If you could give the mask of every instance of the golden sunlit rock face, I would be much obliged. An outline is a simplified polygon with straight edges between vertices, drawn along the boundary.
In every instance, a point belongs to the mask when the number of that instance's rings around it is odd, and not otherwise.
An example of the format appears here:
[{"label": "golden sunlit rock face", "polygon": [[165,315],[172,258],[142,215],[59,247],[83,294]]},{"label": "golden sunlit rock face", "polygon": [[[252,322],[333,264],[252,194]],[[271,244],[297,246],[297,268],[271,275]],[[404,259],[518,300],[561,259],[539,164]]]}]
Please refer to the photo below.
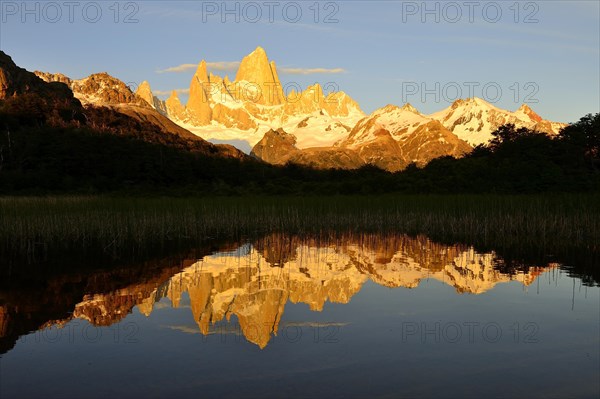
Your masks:
[{"label": "golden sunlit rock face", "polygon": [[[437,244],[423,237],[363,235],[326,241],[302,238],[283,234],[272,234],[257,241],[240,247],[232,252],[218,252],[200,259],[184,261],[173,275],[173,266],[144,280],[136,281],[117,289],[99,294],[86,294],[75,303],[71,318],[82,318],[95,325],[105,326],[120,321],[135,308],[148,317],[153,311],[155,304],[163,298],[168,298],[174,308],[179,307],[184,296],[188,295],[192,314],[200,333],[207,335],[216,323],[237,318],[240,330],[247,340],[264,348],[278,331],[280,321],[287,303],[304,303],[313,311],[322,311],[326,302],[347,304],[368,280],[389,288],[416,288],[423,280],[432,279],[450,285],[460,294],[482,294],[492,289],[498,284],[515,281],[529,286],[541,272],[558,265],[551,264],[545,267],[529,267],[526,272],[504,273],[494,266],[501,261],[494,253],[479,254],[468,246]],[[0,328],[6,333],[13,309],[0,306]],[[63,324],[68,319],[51,319],[44,325]]]},{"label": "golden sunlit rock face", "polygon": [[[257,47],[254,51],[242,59],[235,80],[239,85],[243,85],[248,87],[253,86],[256,90],[256,95],[253,99],[256,104],[267,105],[279,105],[283,103],[285,98],[281,84],[277,72],[275,62],[269,62],[265,50],[261,47]],[[248,98],[237,98],[245,101]]]},{"label": "golden sunlit rock face", "polygon": [[191,81],[189,99],[187,105],[187,111],[192,123],[199,126],[202,126],[210,124],[212,117],[212,109],[209,104],[210,92],[209,82],[206,65],[204,59],[199,65]]},{"label": "golden sunlit rock face", "polygon": [[143,81],[137,88],[135,95],[145,101],[149,105],[162,115],[166,116],[168,112],[167,111],[166,102],[162,101],[153,95],[150,85],[147,81]]},{"label": "golden sunlit rock face", "polygon": [[143,81],[138,87],[136,91],[135,92],[136,95],[140,97],[150,105],[153,105],[154,101],[154,97],[149,84],[147,81]]},{"label": "golden sunlit rock face", "polygon": [[[240,61],[234,80],[230,80],[228,76],[222,77],[208,72],[205,59],[200,62],[189,86],[189,98],[185,106],[172,96],[163,104],[154,104],[155,109],[165,109],[164,114],[177,123],[203,137],[212,137],[226,140],[232,135],[253,145],[270,129],[293,128],[300,133],[300,145],[304,147],[310,143],[333,143],[347,134],[356,121],[365,116],[357,102],[338,89],[337,85],[330,83],[324,88],[317,83],[305,89],[300,88],[295,82],[291,82],[292,88],[284,89],[278,73],[276,63],[268,58],[266,51],[259,46]],[[151,94],[141,91],[140,97],[151,98]],[[305,125],[297,125],[306,119]]]},{"label": "golden sunlit rock face", "polygon": [[176,91],[173,90],[169,98],[165,102],[167,113],[174,116],[179,119],[185,119],[185,107],[181,103]]}]

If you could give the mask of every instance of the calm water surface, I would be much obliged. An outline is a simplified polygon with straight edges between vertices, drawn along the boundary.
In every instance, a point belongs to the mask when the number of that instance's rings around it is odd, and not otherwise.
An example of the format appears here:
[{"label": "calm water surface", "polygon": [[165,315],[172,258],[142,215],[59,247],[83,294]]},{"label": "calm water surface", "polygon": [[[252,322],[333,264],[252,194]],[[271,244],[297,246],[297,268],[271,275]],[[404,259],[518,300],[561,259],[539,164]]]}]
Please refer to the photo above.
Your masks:
[{"label": "calm water surface", "polygon": [[600,393],[600,291],[597,280],[572,275],[565,265],[550,260],[536,265],[515,265],[493,251],[481,253],[468,246],[438,244],[424,237],[392,236],[363,236],[325,241],[275,234],[258,240],[216,245],[205,253],[148,260],[106,269],[93,269],[83,273],[65,272],[42,278],[31,275],[7,278],[0,289],[0,397],[214,397],[218,396],[267,397],[363,397],[367,396],[448,397],[510,396],[515,397],[597,397]]}]

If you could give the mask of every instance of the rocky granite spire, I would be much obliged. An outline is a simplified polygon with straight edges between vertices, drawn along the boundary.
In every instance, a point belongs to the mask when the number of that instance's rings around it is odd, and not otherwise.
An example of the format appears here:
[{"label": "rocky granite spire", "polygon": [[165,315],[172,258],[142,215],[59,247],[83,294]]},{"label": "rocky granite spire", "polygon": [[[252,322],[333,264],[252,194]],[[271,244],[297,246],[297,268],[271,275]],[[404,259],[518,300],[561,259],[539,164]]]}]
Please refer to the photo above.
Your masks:
[{"label": "rocky granite spire", "polygon": [[186,117],[186,112],[185,108],[181,103],[176,91],[172,90],[170,97],[165,102],[168,115],[173,119],[183,121]]},{"label": "rocky granite spire", "polygon": [[153,95],[150,85],[147,81],[143,81],[138,87],[135,93],[135,95],[143,100],[156,110],[162,115],[167,116],[168,114],[166,107],[165,102]]},{"label": "rocky granite spire", "polygon": [[150,84],[146,81],[143,81],[138,87],[135,93],[138,96],[144,100],[150,105],[153,105],[154,101],[153,94],[151,90]]},{"label": "rocky granite spire", "polygon": [[206,61],[202,60],[199,65],[190,83],[190,94],[186,109],[192,123],[199,126],[208,125],[211,123],[212,117],[212,110],[210,104],[210,84],[207,73]]},{"label": "rocky granite spire", "polygon": [[[235,80],[239,84],[242,82],[247,82],[248,86],[254,87],[259,91],[252,99],[256,104],[271,105],[279,105],[284,101],[284,97],[283,93],[274,62],[269,63],[265,50],[260,47],[258,47],[251,53],[242,59]],[[243,99],[248,101],[248,98]]]}]

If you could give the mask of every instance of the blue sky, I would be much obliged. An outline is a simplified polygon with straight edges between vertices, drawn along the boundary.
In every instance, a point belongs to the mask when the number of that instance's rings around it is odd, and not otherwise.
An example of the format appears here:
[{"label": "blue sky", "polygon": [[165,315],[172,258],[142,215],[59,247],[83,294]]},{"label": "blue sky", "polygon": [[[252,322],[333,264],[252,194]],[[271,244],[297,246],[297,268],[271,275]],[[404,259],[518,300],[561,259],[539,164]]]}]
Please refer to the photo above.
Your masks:
[{"label": "blue sky", "polygon": [[0,47],[25,69],[61,72],[76,79],[103,70],[132,85],[148,79],[154,91],[161,92],[188,88],[193,69],[176,72],[159,72],[165,69],[206,60],[216,67],[229,66],[227,71],[214,70],[215,74],[235,76],[235,64],[225,64],[237,61],[260,45],[277,64],[283,84],[333,83],[358,101],[366,113],[389,103],[402,105],[406,100],[425,113],[441,110],[458,96],[477,95],[503,108],[514,110],[524,101],[545,118],[570,122],[587,113],[600,111],[600,2],[596,1],[458,1],[454,2],[436,1],[297,1],[247,2],[151,1],[119,2],[115,8],[115,1],[78,2],[68,7],[63,3],[4,1],[0,2]]}]

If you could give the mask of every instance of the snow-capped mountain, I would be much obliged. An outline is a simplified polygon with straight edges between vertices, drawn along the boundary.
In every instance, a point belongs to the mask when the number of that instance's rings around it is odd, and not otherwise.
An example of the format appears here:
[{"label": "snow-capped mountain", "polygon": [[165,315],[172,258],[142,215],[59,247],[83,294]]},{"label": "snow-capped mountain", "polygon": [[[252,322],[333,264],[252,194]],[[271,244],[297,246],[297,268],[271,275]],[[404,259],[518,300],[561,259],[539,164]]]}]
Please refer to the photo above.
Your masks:
[{"label": "snow-capped mountain", "polygon": [[[381,141],[382,137],[381,130],[387,131],[400,150],[399,154],[403,159],[403,167],[413,162],[422,165],[437,157],[448,155],[459,157],[471,150],[470,146],[447,129],[439,122],[423,115],[411,105],[407,103],[402,107],[388,105],[375,111],[369,116],[359,121],[345,140],[338,142],[336,146],[352,148],[362,148],[376,141]],[[386,148],[393,149],[393,145]]]},{"label": "snow-capped mountain", "polygon": [[[422,114],[409,103],[402,106],[388,105],[359,120],[349,132],[331,146],[300,147],[296,136],[292,140],[285,135],[287,131],[269,131],[253,150],[253,154],[269,163],[282,164],[288,162],[321,168],[342,168],[353,169],[369,164],[391,171],[401,170],[411,163],[423,166],[433,159],[444,156],[460,157],[472,150],[474,146],[488,142],[492,137],[491,133],[503,124],[512,123],[519,127],[525,127],[549,134],[556,135],[565,124],[546,121],[525,104],[514,112],[500,109],[478,98],[472,98],[465,100],[458,100],[450,107],[440,112],[429,115]],[[279,146],[287,148],[283,152]]]},{"label": "snow-capped mountain", "polygon": [[470,151],[472,147],[443,126],[439,121],[431,119],[421,114],[409,104],[402,107],[388,105],[361,119],[350,132],[332,146],[299,148],[295,135],[288,134],[283,130],[270,130],[253,149],[252,154],[265,161],[274,164],[295,163],[320,168],[336,168],[353,169],[369,164],[393,172],[403,169],[412,162],[422,166],[435,158],[448,155],[459,157]]},{"label": "snow-capped mountain", "polygon": [[[422,125],[432,121],[423,115],[409,103],[401,107],[390,104],[373,112],[369,117],[359,122],[359,124],[366,125],[369,121],[373,121],[388,130],[396,140],[402,141]],[[369,131],[362,129],[364,134],[369,134]]]},{"label": "snow-capped mountain", "polygon": [[188,101],[184,106],[174,91],[166,101],[159,100],[152,94],[148,82],[143,82],[136,93],[143,98],[154,108],[188,130],[207,140],[229,141],[242,140],[253,146],[271,129],[283,128],[288,132],[296,134],[298,148],[321,146],[328,146],[345,137],[358,120],[365,116],[356,102],[344,92],[333,92],[326,95],[319,84],[311,85],[300,93],[292,91],[286,95],[279,79],[275,62],[269,60],[264,49],[259,47],[242,59],[234,81],[230,80],[228,76],[221,77],[208,72],[206,61],[202,60],[190,82],[190,92]]},{"label": "snow-capped mountain", "polygon": [[[400,142],[410,141],[414,134],[427,125],[429,130],[437,130],[440,134],[440,138],[456,144],[456,139],[466,142],[473,146],[486,143],[492,138],[491,133],[503,124],[512,123],[519,127],[526,127],[553,135],[558,133],[566,124],[547,121],[534,112],[528,105],[524,104],[515,112],[501,109],[477,97],[456,101],[449,107],[441,111],[428,115],[422,114],[408,103],[401,107],[393,105],[388,105],[373,112],[369,117],[359,121],[355,128],[375,122],[379,126],[387,129],[396,140]],[[361,134],[355,134],[354,140],[358,143],[369,140],[370,129],[357,129]],[[436,122],[441,122],[441,128]]]},{"label": "snow-capped mountain", "polygon": [[545,121],[525,104],[514,112],[498,108],[482,99],[475,97],[464,100],[460,99],[455,101],[452,105],[445,109],[427,116],[439,121],[448,129],[461,139],[474,146],[480,144],[487,143],[492,137],[491,133],[504,124],[510,123],[520,127],[525,127],[555,135],[567,124]]}]

